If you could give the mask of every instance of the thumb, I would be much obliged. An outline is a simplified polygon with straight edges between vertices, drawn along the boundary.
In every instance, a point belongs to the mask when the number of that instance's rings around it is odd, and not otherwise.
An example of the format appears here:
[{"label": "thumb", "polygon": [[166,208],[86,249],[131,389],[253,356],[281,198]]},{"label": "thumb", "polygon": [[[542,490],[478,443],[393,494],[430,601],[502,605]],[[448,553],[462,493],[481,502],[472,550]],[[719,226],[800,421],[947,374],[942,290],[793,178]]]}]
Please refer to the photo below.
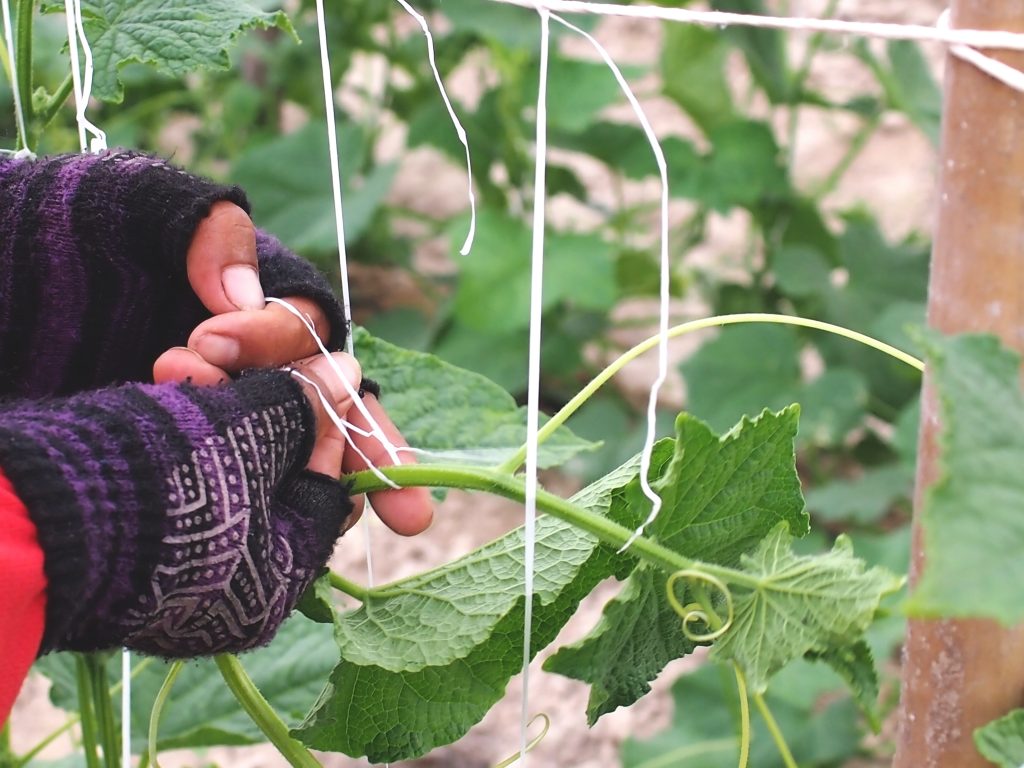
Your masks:
[{"label": "thumb", "polygon": [[199,223],[187,253],[186,264],[189,282],[196,295],[211,313],[216,315],[239,310],[257,310],[265,307],[265,298],[258,276],[257,257],[254,225],[246,212],[232,202],[222,200],[213,205],[208,216]]}]

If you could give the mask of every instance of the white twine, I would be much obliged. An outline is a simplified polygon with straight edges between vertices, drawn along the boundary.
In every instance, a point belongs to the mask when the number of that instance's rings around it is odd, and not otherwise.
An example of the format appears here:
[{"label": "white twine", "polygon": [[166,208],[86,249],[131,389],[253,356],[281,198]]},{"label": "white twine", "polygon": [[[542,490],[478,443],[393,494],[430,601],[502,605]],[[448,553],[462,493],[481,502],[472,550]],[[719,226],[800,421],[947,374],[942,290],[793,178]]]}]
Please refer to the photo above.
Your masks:
[{"label": "white twine", "polygon": [[891,40],[903,40],[963,45],[976,48],[1024,51],[1024,34],[997,30],[955,29],[922,25],[852,21],[824,18],[778,17],[715,11],[704,11],[643,5],[627,6],[610,3],[595,3],[582,0],[489,0],[494,2],[534,9],[540,8],[557,13],[577,13],[679,22],[714,27],[742,26],[802,32],[821,32]]},{"label": "white twine", "polygon": [[[1011,88],[1024,93],[1024,74],[1008,65],[982,53],[968,45],[957,43],[950,45],[950,52],[962,60],[971,64],[987,74]],[[950,30],[950,12],[947,8],[940,16],[937,23],[937,28],[941,30]]]},{"label": "white twine", "polygon": [[659,394],[668,376],[668,337],[670,306],[669,213],[669,187],[667,161],[657,136],[639,101],[621,71],[608,52],[593,36],[557,15],[552,14],[552,18],[589,41],[595,48],[614,76],[636,116],[651,147],[661,180],[660,245],[659,259],[660,267],[659,329],[658,352],[658,374],[649,392],[647,412],[647,430],[641,456],[640,481],[642,492],[651,502],[652,508],[647,518],[620,549],[619,553],[625,551],[657,517],[662,507],[662,499],[650,486],[649,473],[657,427],[657,410]]},{"label": "white twine", "polygon": [[[340,156],[337,139],[333,83],[331,71],[323,0],[316,0],[316,10],[327,133],[336,231],[344,317],[348,328],[352,327],[351,301],[349,288],[341,180],[340,175]],[[361,522],[367,566],[367,580],[370,587],[375,585],[373,558],[372,531],[369,521],[371,515],[364,515]],[[347,351],[354,356],[354,341],[350,332],[346,343]],[[396,454],[389,451],[396,463],[401,463]]]},{"label": "white twine", "polygon": [[529,676],[533,607],[535,547],[535,527],[538,480],[539,385],[541,369],[542,312],[545,225],[547,130],[547,102],[550,30],[550,12],[538,8],[541,30],[541,41],[538,92],[536,111],[535,165],[531,273],[531,287],[527,409],[527,449],[525,461],[524,536],[524,587],[525,599],[524,614],[522,692],[520,734],[520,764],[525,768],[527,761],[529,714]]},{"label": "white twine", "polygon": [[[8,55],[11,78],[11,83],[17,127],[23,142],[27,142],[27,133],[19,86],[16,58],[17,58],[14,43],[12,17],[9,0],[0,0],[2,7],[4,31],[4,36]],[[27,144],[14,155],[18,157],[35,157],[28,148]]]},{"label": "white twine", "polygon": [[[81,0],[65,0],[66,21],[76,115],[81,151],[97,153],[107,149],[107,141],[105,133],[89,120],[86,114],[91,95],[94,74],[93,57],[90,44],[85,33],[82,19]],[[85,61],[84,77],[79,68],[79,45]]]},{"label": "white twine", "polygon": [[[317,333],[310,319],[287,301],[276,297],[267,297],[266,302],[280,305],[300,320],[315,342],[321,354],[324,355],[332,371],[353,400],[353,404],[370,426],[371,430],[369,434],[379,441],[394,464],[402,464],[399,452],[359,396],[357,388],[346,378],[340,366]],[[387,481],[391,487],[398,488],[393,482]]]},{"label": "white twine", "polygon": [[469,230],[460,251],[461,255],[466,256],[471,250],[476,228],[476,205],[473,181],[470,149],[466,132],[457,115],[450,100],[436,64],[434,41],[425,18],[404,0],[397,1],[418,24],[423,32],[427,42],[428,61],[441,96],[457,134],[458,139],[465,149],[467,176],[468,197],[470,208],[470,219]]}]

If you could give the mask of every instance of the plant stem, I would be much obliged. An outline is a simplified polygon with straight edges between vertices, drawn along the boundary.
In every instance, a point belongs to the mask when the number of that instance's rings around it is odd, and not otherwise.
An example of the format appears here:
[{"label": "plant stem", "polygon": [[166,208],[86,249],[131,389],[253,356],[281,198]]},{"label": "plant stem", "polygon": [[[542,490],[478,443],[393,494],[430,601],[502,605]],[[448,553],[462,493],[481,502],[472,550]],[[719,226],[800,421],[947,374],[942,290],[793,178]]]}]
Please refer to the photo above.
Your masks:
[{"label": "plant stem", "polygon": [[37,124],[40,130],[46,128],[56,115],[59,110],[67,100],[73,88],[73,80],[71,74],[69,73],[50,97],[37,116]]},{"label": "plant stem", "polygon": [[[65,722],[33,746],[28,752],[21,756],[16,764],[16,768],[22,768],[54,741],[75,726],[81,719],[80,714],[72,714]],[[131,679],[133,679],[154,662],[154,657],[147,657],[134,666],[131,673]],[[123,684],[119,679],[109,690],[109,695],[114,696],[119,692]]]},{"label": "plant stem", "polygon": [[226,684],[246,712],[293,768],[322,768],[318,760],[300,743],[291,737],[287,727],[249,678],[236,656],[224,654],[215,657],[215,661]]},{"label": "plant stem", "polygon": [[330,583],[333,588],[358,600],[365,603],[372,590],[371,590],[347,579],[333,571],[329,571],[328,578]]},{"label": "plant stem", "polygon": [[39,742],[28,752],[21,756],[15,764],[15,768],[22,768],[27,765],[41,752],[55,740],[75,726],[81,720],[81,716],[76,714],[71,716],[60,726],[45,737]]},{"label": "plant stem", "polygon": [[148,732],[148,742],[145,754],[147,762],[151,762],[154,768],[159,768],[157,757],[158,749],[158,737],[159,723],[163,708],[171,692],[176,679],[184,667],[184,662],[178,661],[172,664],[159,690],[151,710]]},{"label": "plant stem", "polygon": [[[924,363],[911,355],[871,337],[833,324],[801,317],[767,313],[741,313],[704,318],[677,325],[668,330],[667,337],[674,338],[707,328],[738,324],[757,323],[792,325],[828,332],[868,346],[893,357],[920,371],[924,370]],[[538,444],[543,443],[610,379],[630,362],[658,345],[660,336],[655,335],[628,350],[610,364],[593,379],[538,431]],[[515,472],[525,459],[526,449],[525,444],[508,460],[497,467],[496,472],[507,474]]]},{"label": "plant stem", "polygon": [[75,654],[77,688],[83,745],[87,768],[102,768],[98,755],[96,737],[98,730],[98,726],[93,709],[93,701],[92,682],[86,656],[81,654]]},{"label": "plant stem", "polygon": [[91,678],[91,689],[99,734],[102,744],[103,758],[106,768],[118,768],[120,757],[119,735],[116,727],[106,668],[106,658],[104,654],[92,653],[85,656],[85,662]]},{"label": "plant stem", "polygon": [[[401,487],[416,486],[481,490],[521,502],[525,499],[525,486],[521,479],[491,469],[453,465],[403,465],[378,468],[381,474]],[[617,548],[626,544],[634,533],[611,520],[584,509],[543,489],[537,489],[537,508],[544,512],[569,523],[593,535],[600,540]],[[693,568],[714,575],[726,582],[756,590],[759,583],[750,575],[728,568],[691,560],[643,536],[633,540],[630,553],[669,573]],[[380,477],[368,470],[346,476],[343,481],[351,483],[350,493],[357,494],[390,488]],[[371,597],[376,590],[368,593]]]},{"label": "plant stem", "polygon": [[812,196],[819,200],[832,192],[837,186],[858,156],[862,152],[868,141],[875,133],[880,121],[880,116],[869,117],[851,140],[846,151],[826,178],[820,182],[812,192]]},{"label": "plant stem", "polygon": [[753,697],[755,704],[763,718],[770,733],[774,741],[786,768],[799,768],[777,723],[762,695],[756,693]]},{"label": "plant stem", "polygon": [[732,663],[736,681],[739,700],[741,721],[740,754],[738,764],[739,768],[746,768],[749,760],[749,752],[751,737],[751,730],[749,702],[745,678],[738,664]]},{"label": "plant stem", "polygon": [[13,79],[11,71],[11,61],[3,37],[0,35],[0,65],[2,67],[8,82],[13,82]]},{"label": "plant stem", "polygon": [[[824,33],[818,32],[810,38],[804,56],[791,81],[791,93],[794,101],[800,96],[810,72],[811,67],[825,39]],[[795,152],[799,129],[800,103],[790,104],[787,149],[787,156],[788,164],[791,174],[795,164]],[[836,12],[838,5],[838,0],[831,0],[823,13],[821,18],[831,18]]]},{"label": "plant stem", "polygon": [[[32,41],[34,0],[17,0],[17,16],[15,38],[15,52],[19,94],[27,132],[32,133],[30,127],[33,118],[32,97]],[[21,136],[22,148],[34,149],[34,143],[29,136]]]}]

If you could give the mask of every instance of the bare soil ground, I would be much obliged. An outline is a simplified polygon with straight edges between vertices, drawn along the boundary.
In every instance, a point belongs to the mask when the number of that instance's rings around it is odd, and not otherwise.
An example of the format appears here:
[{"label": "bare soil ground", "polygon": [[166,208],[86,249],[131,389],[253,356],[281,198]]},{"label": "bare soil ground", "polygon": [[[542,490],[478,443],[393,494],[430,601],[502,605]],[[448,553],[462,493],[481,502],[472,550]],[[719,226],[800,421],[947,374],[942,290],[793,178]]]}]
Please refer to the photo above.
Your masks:
[{"label": "bare soil ground", "polygon": [[[552,721],[550,733],[531,755],[532,765],[580,768],[612,768],[619,764],[618,749],[625,737],[648,735],[666,726],[672,713],[666,690],[682,670],[699,661],[687,660],[671,665],[654,684],[654,692],[633,707],[607,715],[592,729],[587,728],[584,715],[588,693],[587,686],[539,670],[544,654],[530,668],[529,711],[546,713]],[[873,137],[829,202],[834,210],[865,203],[879,216],[886,232],[893,237],[930,231],[936,152],[920,132],[899,116],[891,118]],[[390,580],[449,560],[521,523],[521,509],[497,499],[453,493],[438,511],[433,529],[415,539],[402,539],[371,522],[377,580]],[[517,750],[522,688],[519,677],[510,684],[506,698],[461,741],[418,760],[394,764],[411,767],[488,768]],[[464,175],[433,152],[419,150],[406,154],[394,198],[431,214],[450,214],[464,206]],[[828,114],[807,112],[801,120],[796,166],[797,180],[805,184],[821,177],[838,159],[854,128],[851,122]],[[600,25],[597,35],[620,63],[643,63],[657,53],[661,35],[657,24],[608,19]],[[45,680],[30,679],[12,717],[15,748],[27,748],[63,720],[62,715],[47,704]],[[841,17],[932,24],[946,4],[940,0],[846,0],[840,3]],[[813,86],[832,95],[861,93],[875,88],[871,75],[842,52],[821,56],[813,72]],[[210,750],[207,754],[167,753],[160,761],[170,768],[215,764],[237,768],[273,768],[283,763],[274,751],[264,748]],[[715,220],[711,239],[688,257],[716,264],[741,250],[743,223],[734,217]],[[557,639],[555,646],[580,637],[593,626],[606,599],[615,593],[616,584],[605,584],[586,603]],[[673,104],[655,98],[644,103],[659,135],[693,133],[688,123]],[[354,576],[365,572],[361,526],[346,536],[333,565]],[[644,394],[653,379],[654,365],[640,362],[616,381],[624,390]],[[424,270],[447,269],[447,243],[418,255]],[[584,165],[578,170],[598,196],[607,184],[604,170]],[[337,755],[322,756],[328,768],[355,768],[369,763]],[[826,4],[823,0],[793,0],[792,12],[820,13]],[[456,92],[473,90],[477,78],[471,73],[459,73],[451,84]],[[676,379],[665,394],[670,405],[682,405],[682,384]],[[636,183],[627,194],[656,198],[658,188]],[[943,51],[936,47],[924,50],[940,75]],[[580,211],[555,206],[551,216],[574,218]],[[649,335],[642,329],[621,339],[624,344]],[[53,746],[48,755],[67,753],[68,741]],[[677,360],[687,353],[685,344],[672,351]],[[615,117],[630,120],[627,110],[617,107]],[[650,313],[650,306],[623,310]]]}]

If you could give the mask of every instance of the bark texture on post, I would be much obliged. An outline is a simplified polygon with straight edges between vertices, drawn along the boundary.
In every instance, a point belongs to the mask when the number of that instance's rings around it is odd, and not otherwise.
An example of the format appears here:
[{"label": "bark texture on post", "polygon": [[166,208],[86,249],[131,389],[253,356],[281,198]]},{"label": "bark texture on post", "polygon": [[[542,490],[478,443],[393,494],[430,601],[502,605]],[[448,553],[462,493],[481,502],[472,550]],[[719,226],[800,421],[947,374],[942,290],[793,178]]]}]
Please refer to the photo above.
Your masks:
[{"label": "bark texture on post", "polygon": [[[1024,353],[1024,97],[950,55],[947,65],[937,219],[929,291],[928,323],[943,332],[989,331],[998,335],[1008,346]],[[900,735],[894,768],[988,768],[991,764],[976,753],[972,731],[1024,703],[1024,627],[1008,631],[989,621],[911,621],[904,651]],[[1024,31],[1024,0],[952,0],[952,27]],[[923,491],[936,480],[937,409],[926,375],[914,509],[920,510]],[[915,530],[911,582],[924,566],[919,528]],[[992,54],[1018,69],[1024,68],[1024,54]]]}]

